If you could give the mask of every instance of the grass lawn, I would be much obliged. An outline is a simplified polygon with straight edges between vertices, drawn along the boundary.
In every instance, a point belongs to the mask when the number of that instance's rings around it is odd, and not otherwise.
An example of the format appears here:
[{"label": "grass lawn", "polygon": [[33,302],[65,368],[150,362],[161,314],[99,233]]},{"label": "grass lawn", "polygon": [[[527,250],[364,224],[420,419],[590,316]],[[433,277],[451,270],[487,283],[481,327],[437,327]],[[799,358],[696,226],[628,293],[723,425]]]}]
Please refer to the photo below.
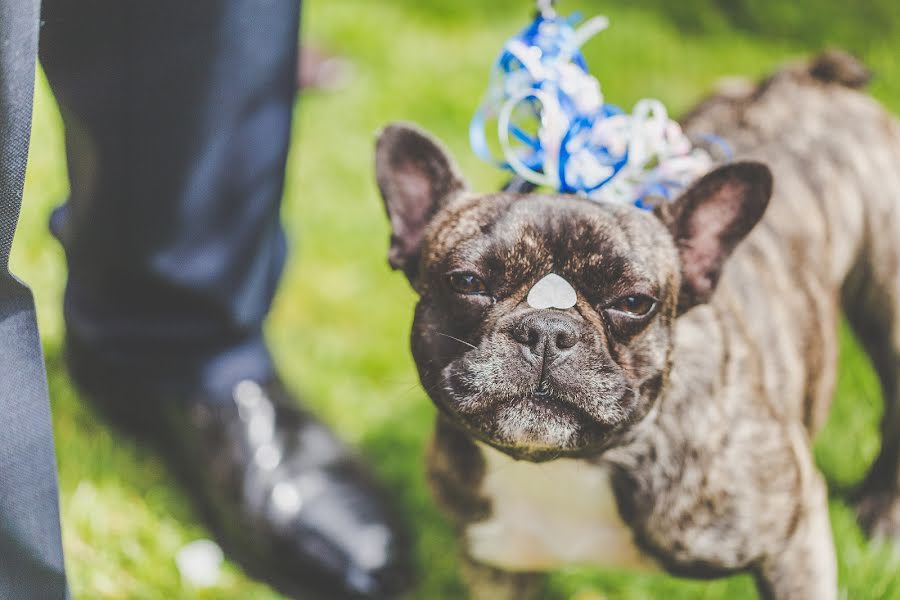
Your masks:
[{"label": "grass lawn", "polygon": [[[529,19],[530,1],[309,0],[305,5],[304,32],[308,39],[352,58],[357,71],[351,86],[338,92],[305,94],[297,108],[283,215],[293,250],[267,330],[285,378],[330,423],[365,454],[396,492],[416,532],[422,580],[416,599],[461,598],[451,530],[430,502],[422,472],[422,456],[435,413],[418,384],[406,344],[414,299],[403,276],[390,272],[386,264],[388,232],[372,173],[372,144],[375,130],[391,119],[415,120],[447,141],[477,189],[495,189],[504,177],[474,157],[467,145],[467,123],[486,85],[489,66],[504,40]],[[172,557],[181,545],[207,534],[155,454],[110,430],[77,399],[60,360],[63,331],[60,303],[66,268],[61,250],[45,231],[48,214],[66,195],[66,180],[60,120],[44,79],[39,80],[25,204],[13,255],[13,269],[35,290],[48,364],[60,471],[64,539],[72,588],[76,598],[161,598],[271,599],[279,597],[229,565],[219,587],[199,592],[182,585]],[[684,34],[666,15],[649,9],[565,0],[563,9],[580,8],[586,16],[602,11],[612,19],[612,28],[587,44],[588,61],[609,100],[629,109],[639,97],[660,97],[676,115],[700,98],[722,75],[762,75],[786,59],[806,55],[819,45],[840,42],[826,28],[796,36],[750,30],[725,21]],[[881,407],[878,387],[864,356],[846,334],[835,408],[828,426],[817,441],[816,456],[832,487],[831,517],[837,541],[843,599],[900,599],[900,555],[865,542],[844,499],[847,489],[860,479],[878,448],[877,423]],[[712,599],[755,598],[748,576],[707,583],[650,575],[575,569],[554,576],[547,597],[579,599],[699,598]],[[847,37],[879,75],[872,93],[900,113],[900,30],[891,35]],[[841,20],[839,30],[865,34],[866,22]]]}]

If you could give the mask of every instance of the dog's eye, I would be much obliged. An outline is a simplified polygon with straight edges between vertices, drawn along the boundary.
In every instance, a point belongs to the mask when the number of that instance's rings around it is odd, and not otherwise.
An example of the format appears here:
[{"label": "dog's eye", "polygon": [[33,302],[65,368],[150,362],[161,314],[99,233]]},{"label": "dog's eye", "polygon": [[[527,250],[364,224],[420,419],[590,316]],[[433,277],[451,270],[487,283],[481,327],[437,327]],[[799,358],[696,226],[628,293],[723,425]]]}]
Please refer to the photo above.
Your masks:
[{"label": "dog's eye", "polygon": [[454,272],[447,275],[447,280],[450,287],[455,291],[462,294],[486,294],[487,290],[486,286],[482,280],[476,275],[470,272]]},{"label": "dog's eye", "polygon": [[647,315],[656,307],[656,300],[649,296],[641,294],[635,294],[620,299],[613,303],[609,308],[635,317],[642,317]]}]

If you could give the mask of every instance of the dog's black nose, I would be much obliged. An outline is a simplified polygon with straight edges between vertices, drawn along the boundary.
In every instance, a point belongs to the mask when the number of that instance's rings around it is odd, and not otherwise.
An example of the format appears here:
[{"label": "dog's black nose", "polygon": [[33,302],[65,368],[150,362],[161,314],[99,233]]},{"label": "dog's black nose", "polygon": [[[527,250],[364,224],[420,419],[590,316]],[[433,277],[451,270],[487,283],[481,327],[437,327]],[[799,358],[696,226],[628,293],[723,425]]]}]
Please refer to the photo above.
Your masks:
[{"label": "dog's black nose", "polygon": [[579,338],[575,324],[570,317],[553,311],[540,311],[526,316],[513,331],[513,338],[527,348],[534,357],[550,360],[558,358],[567,353],[578,344]]}]

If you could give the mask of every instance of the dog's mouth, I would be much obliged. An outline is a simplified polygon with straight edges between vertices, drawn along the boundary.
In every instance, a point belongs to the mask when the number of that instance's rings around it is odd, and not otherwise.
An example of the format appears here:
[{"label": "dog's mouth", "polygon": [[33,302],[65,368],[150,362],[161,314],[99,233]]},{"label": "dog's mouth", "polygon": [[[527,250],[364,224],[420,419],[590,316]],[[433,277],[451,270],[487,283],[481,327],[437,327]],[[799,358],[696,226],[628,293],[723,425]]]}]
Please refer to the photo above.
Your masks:
[{"label": "dog's mouth", "polygon": [[628,427],[638,400],[637,393],[613,367],[602,368],[598,360],[571,361],[565,365],[537,370],[534,364],[511,357],[501,348],[487,346],[443,367],[438,385],[432,387],[430,394],[438,408],[475,438],[514,457],[535,460],[596,455],[616,441],[616,432]]},{"label": "dog's mouth", "polygon": [[551,389],[539,386],[533,390],[517,397],[505,399],[480,410],[472,412],[449,409],[445,405],[441,408],[461,424],[476,438],[518,459],[541,461],[564,457],[584,456],[602,446],[607,434],[614,428],[602,424],[572,402],[561,397]]}]

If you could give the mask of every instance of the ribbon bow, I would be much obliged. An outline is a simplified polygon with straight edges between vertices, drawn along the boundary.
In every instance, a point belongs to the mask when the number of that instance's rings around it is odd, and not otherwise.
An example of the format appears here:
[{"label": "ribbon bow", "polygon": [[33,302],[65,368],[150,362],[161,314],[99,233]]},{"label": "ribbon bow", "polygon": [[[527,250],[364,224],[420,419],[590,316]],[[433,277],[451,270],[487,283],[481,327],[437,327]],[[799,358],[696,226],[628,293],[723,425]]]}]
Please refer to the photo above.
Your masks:
[{"label": "ribbon bow", "polygon": [[[513,172],[534,184],[603,201],[632,204],[648,209],[647,197],[654,196],[670,199],[713,165],[712,156],[705,149],[693,146],[678,124],[669,118],[664,105],[655,99],[640,100],[630,114],[604,100],[599,82],[589,72],[580,48],[592,36],[608,27],[608,18],[596,16],[576,28],[579,19],[576,15],[566,18],[559,17],[551,10],[542,11],[530,25],[506,43],[494,66],[488,90],[470,125],[470,144],[481,158]],[[502,157],[498,159],[489,148],[487,137],[488,122],[496,121],[497,137]]]}]

